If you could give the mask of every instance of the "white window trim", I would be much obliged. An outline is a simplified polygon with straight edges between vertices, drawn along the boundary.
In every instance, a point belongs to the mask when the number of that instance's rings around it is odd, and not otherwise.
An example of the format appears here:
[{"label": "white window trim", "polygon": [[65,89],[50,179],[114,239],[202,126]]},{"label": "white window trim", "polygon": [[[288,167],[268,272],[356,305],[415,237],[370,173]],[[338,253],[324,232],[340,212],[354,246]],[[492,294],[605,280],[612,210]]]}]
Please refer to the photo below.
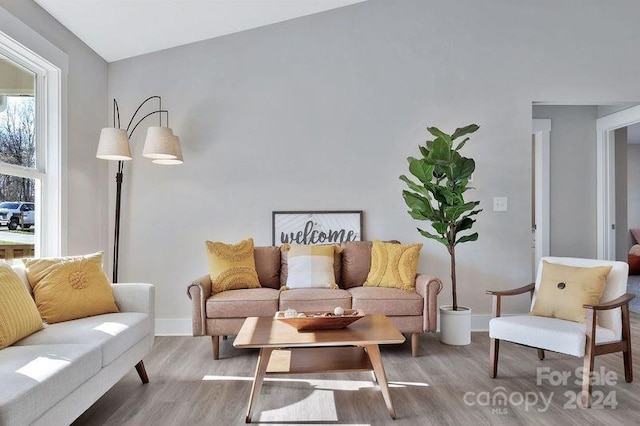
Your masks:
[{"label": "white window trim", "polygon": [[62,93],[63,73],[61,69],[47,60],[0,31],[0,53],[26,68],[36,73],[36,169],[0,163],[0,173],[36,179],[36,206],[40,207],[36,209],[35,256],[60,256],[66,248],[66,238],[63,238],[63,207],[62,189],[63,185],[62,166],[63,104]]}]

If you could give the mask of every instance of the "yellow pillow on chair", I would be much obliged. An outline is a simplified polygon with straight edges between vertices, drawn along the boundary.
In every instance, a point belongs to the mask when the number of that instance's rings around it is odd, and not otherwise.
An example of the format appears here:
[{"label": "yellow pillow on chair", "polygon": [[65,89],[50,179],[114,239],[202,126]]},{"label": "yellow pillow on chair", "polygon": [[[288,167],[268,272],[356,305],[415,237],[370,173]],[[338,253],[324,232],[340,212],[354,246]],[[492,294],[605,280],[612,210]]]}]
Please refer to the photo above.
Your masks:
[{"label": "yellow pillow on chair", "polygon": [[582,306],[586,304],[598,304],[605,288],[607,277],[612,268],[611,266],[587,267],[577,267],[551,263],[543,260],[543,266],[540,286],[537,293],[534,305],[531,311],[531,315],[551,317],[582,323],[586,322],[586,309]]}]

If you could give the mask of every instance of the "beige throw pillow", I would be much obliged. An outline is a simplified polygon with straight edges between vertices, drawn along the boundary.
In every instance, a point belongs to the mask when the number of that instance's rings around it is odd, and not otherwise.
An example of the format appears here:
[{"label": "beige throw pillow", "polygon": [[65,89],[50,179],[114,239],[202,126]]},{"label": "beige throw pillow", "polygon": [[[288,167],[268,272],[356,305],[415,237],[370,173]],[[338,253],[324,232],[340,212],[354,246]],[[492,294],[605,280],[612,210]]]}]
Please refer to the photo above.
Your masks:
[{"label": "beige throw pillow", "polygon": [[531,314],[539,316],[552,317],[577,322],[584,323],[586,319],[586,309],[582,306],[586,304],[598,304],[605,288],[607,277],[612,268],[611,266],[604,266],[587,268],[562,265],[543,261],[543,266],[540,285]]}]

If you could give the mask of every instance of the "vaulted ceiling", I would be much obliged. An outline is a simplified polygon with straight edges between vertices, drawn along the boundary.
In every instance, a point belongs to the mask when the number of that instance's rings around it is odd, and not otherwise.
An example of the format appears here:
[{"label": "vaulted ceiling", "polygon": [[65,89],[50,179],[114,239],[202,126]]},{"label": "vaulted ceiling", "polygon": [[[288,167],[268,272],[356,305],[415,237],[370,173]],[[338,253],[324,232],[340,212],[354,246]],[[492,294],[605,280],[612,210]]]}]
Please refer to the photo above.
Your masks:
[{"label": "vaulted ceiling", "polygon": [[357,3],[366,0],[90,0],[34,0],[42,7],[107,61],[111,62],[139,55],[238,32]]}]

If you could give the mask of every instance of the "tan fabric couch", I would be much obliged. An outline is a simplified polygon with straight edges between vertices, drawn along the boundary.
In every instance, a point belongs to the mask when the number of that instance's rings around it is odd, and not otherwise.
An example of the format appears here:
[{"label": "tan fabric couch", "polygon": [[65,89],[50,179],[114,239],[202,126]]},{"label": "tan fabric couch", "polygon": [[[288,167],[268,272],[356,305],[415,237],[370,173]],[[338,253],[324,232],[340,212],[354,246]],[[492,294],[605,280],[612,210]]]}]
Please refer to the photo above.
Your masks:
[{"label": "tan fabric couch", "polygon": [[212,294],[211,278],[207,274],[188,285],[187,292],[192,302],[193,314],[193,336],[212,336],[214,360],[219,358],[219,336],[233,336],[238,333],[246,317],[253,316],[274,316],[276,311],[293,308],[299,311],[312,310],[332,310],[338,306],[348,309],[360,309],[367,313],[382,313],[389,317],[402,333],[411,334],[412,355],[417,356],[419,334],[437,330],[437,296],[442,288],[442,282],[437,278],[421,274],[417,275],[415,292],[397,289],[362,286],[369,272],[371,259],[371,242],[350,242],[342,244],[343,252],[335,256],[334,269],[340,289],[294,289],[283,291],[278,290],[287,280],[286,254],[282,255],[279,247],[255,247],[256,268],[262,288],[235,290]]}]

